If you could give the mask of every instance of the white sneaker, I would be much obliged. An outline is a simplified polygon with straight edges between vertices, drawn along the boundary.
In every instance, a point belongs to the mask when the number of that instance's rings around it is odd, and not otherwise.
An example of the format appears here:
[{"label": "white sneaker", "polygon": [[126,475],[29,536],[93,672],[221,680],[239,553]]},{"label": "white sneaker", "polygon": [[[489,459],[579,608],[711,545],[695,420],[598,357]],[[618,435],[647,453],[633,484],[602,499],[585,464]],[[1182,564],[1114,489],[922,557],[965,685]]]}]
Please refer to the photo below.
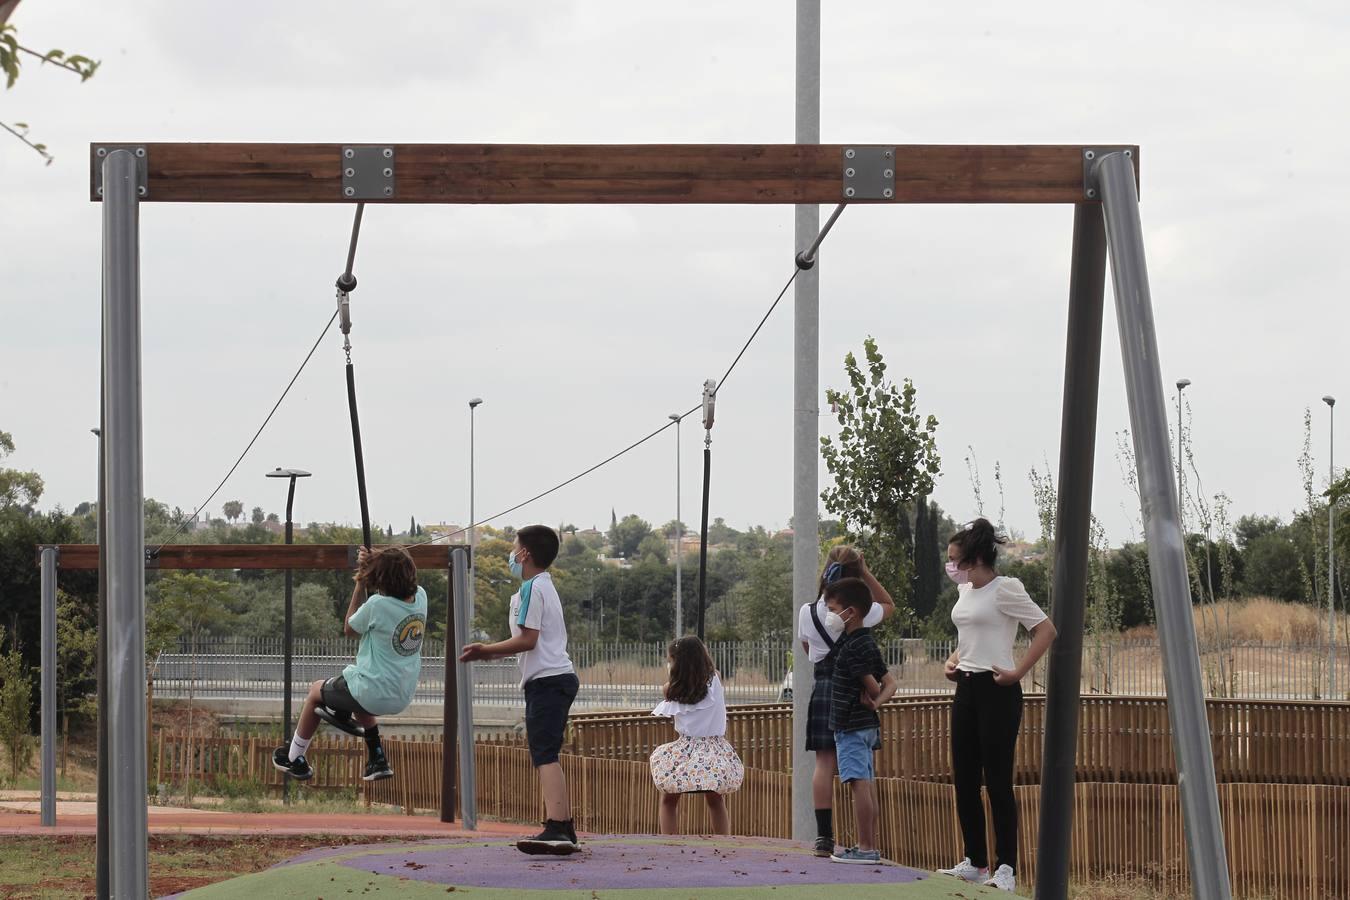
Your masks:
[{"label": "white sneaker", "polygon": [[1013,869],[1007,865],[1000,865],[991,878],[984,882],[984,885],[994,887],[998,889],[1011,892],[1015,890],[1015,877]]},{"label": "white sneaker", "polygon": [[974,866],[968,856],[959,863],[951,868],[938,870],[939,874],[953,876],[969,882],[978,883],[986,883],[990,877],[989,869]]}]

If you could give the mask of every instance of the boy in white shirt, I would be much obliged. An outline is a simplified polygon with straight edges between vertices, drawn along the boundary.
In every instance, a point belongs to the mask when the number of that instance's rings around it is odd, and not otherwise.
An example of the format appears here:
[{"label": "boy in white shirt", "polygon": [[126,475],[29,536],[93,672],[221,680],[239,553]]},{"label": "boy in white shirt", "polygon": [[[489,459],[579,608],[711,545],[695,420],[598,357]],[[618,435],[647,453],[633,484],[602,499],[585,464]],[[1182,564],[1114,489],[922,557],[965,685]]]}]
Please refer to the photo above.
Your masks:
[{"label": "boy in white shirt", "polygon": [[567,785],[559,758],[569,712],[580,686],[567,651],[567,633],[560,599],[548,569],[556,558],[560,544],[558,534],[545,525],[530,525],[519,530],[507,561],[514,576],[523,579],[521,589],[510,599],[510,639],[489,644],[473,643],[464,647],[459,660],[466,662],[517,655],[526,707],[525,726],[532,761],[539,774],[546,815],[543,829],[537,836],[517,842],[519,850],[532,854],[572,854],[579,849],[571,812]]}]

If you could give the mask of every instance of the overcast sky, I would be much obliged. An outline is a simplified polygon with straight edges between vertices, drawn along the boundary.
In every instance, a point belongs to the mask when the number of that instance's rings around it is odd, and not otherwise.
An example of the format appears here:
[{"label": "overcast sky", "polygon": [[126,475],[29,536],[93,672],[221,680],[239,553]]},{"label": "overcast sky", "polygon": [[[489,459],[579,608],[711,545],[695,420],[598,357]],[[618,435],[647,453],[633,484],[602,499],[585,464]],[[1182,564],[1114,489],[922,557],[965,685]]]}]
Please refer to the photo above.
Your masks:
[{"label": "overcast sky", "polygon": [[[19,85],[0,96],[0,121],[26,121],[57,157],[54,166],[0,134],[0,425],[19,445],[10,463],[45,476],[44,505],[72,506],[95,495],[99,341],[99,207],[87,201],[89,141],[493,142],[790,142],[793,138],[793,3],[232,2],[24,0],[12,20],[29,46],[83,52],[104,62],[90,83],[27,59]],[[822,142],[1141,144],[1143,216],[1164,383],[1190,377],[1196,458],[1208,493],[1227,491],[1236,511],[1288,514],[1299,504],[1303,409],[1312,405],[1318,471],[1326,476],[1327,393],[1350,396],[1345,367],[1350,189],[1346,182],[1350,23],[1343,3],[1139,3],[1122,12],[1074,3],[848,4],[825,2],[822,47]],[[378,206],[367,209],[357,269],[353,335],[372,516],[382,526],[468,517],[468,398],[479,395],[476,510],[491,514],[587,468],[697,402],[702,380],[720,375],[792,269],[792,211],[785,207],[507,207]],[[1009,526],[1036,533],[1029,468],[1056,467],[1072,210],[1066,207],[897,206],[848,209],[821,255],[821,387],[843,386],[842,357],[874,334],[895,375],[913,377],[922,411],[938,416],[943,469],[934,498],[960,521],[976,512],[964,457],[973,445],[982,468],[987,513],[997,515],[992,467],[1002,463]],[[147,204],[142,213],[145,493],[174,505],[195,508],[234,461],[330,316],[351,218],[349,207]],[[785,526],[791,514],[792,307],[786,298],[719,397],[711,512],[734,525]],[[312,469],[296,500],[297,520],[359,521],[338,334],[332,333],[211,511],[232,498],[280,512],[285,489],[261,476],[276,465]],[[675,437],[670,432],[606,468],[503,521],[607,526],[611,508],[662,523],[675,515]],[[1119,475],[1114,434],[1128,427],[1115,319],[1107,312],[1094,507],[1117,542],[1137,531],[1137,505]],[[682,431],[684,520],[698,522],[701,431],[691,418]]]}]

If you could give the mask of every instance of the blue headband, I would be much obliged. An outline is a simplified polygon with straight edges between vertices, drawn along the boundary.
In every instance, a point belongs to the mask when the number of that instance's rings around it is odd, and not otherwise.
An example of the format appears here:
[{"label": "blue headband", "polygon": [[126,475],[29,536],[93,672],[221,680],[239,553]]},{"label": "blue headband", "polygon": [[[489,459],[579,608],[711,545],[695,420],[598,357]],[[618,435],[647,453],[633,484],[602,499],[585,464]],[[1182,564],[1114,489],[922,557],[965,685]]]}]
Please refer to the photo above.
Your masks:
[{"label": "blue headband", "polygon": [[826,569],[824,575],[824,580],[826,584],[831,584],[839,580],[843,577],[843,565],[837,562],[832,562]]}]

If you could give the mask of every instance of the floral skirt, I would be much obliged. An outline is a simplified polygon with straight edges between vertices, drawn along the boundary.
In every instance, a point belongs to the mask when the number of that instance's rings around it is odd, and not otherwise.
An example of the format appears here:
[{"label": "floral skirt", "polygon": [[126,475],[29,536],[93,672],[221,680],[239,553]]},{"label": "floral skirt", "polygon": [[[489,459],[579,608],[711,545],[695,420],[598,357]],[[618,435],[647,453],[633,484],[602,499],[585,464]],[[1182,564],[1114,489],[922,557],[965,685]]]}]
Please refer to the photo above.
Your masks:
[{"label": "floral skirt", "polygon": [[659,746],[651,755],[650,766],[654,784],[660,792],[670,794],[708,792],[726,794],[738,791],[744,779],[744,766],[730,743],[723,737],[694,737],[682,736],[675,741]]}]

